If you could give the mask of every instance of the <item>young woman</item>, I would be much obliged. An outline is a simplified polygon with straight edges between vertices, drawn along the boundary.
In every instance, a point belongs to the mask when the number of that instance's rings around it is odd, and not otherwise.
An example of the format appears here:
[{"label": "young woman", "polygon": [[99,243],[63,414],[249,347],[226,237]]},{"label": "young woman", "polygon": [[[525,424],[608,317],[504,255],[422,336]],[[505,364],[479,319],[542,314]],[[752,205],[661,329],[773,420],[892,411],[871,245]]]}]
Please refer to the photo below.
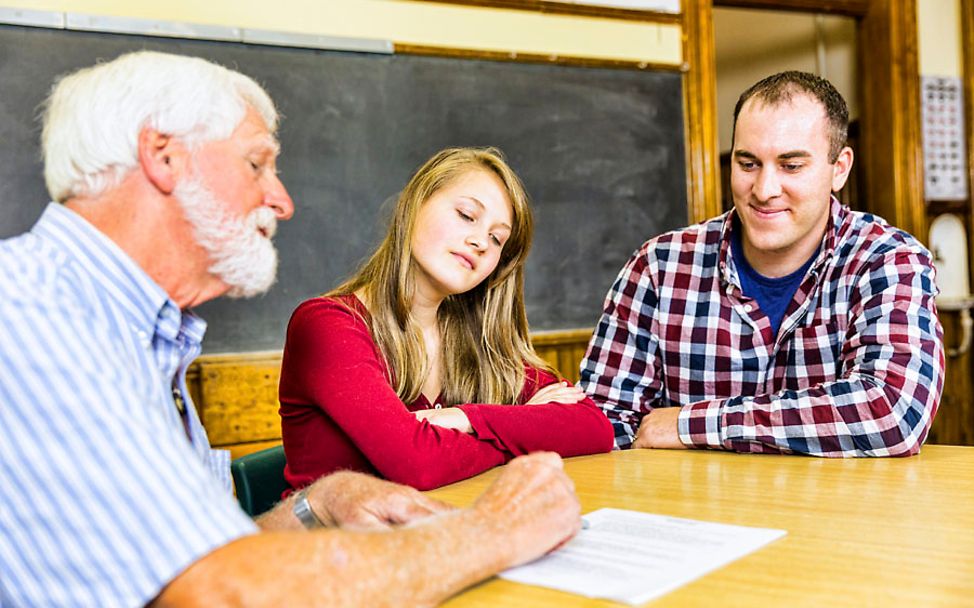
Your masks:
[{"label": "young woman", "polygon": [[282,428],[287,461],[286,478],[294,488],[304,487],[323,475],[341,469],[366,471],[425,490],[467,478],[530,451],[551,450],[567,456],[609,451],[613,444],[613,432],[605,416],[580,389],[560,380],[530,347],[523,295],[523,268],[534,230],[524,186],[496,150],[460,148],[441,151],[423,165],[401,192],[387,235],[373,255],[353,277],[328,294],[303,302],[294,312],[288,327],[280,385]]}]

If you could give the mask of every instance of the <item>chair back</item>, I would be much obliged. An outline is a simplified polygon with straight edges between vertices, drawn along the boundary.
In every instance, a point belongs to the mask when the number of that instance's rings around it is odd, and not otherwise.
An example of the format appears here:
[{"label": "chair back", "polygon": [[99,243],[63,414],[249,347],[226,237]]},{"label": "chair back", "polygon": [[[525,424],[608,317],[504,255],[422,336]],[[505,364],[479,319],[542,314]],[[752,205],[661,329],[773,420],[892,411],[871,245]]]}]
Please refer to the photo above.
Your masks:
[{"label": "chair back", "polygon": [[234,460],[231,464],[231,473],[234,481],[237,499],[242,509],[251,517],[255,517],[267,511],[280,501],[282,492],[289,486],[284,477],[284,469],[286,462],[283,446],[279,445],[243,456]]}]

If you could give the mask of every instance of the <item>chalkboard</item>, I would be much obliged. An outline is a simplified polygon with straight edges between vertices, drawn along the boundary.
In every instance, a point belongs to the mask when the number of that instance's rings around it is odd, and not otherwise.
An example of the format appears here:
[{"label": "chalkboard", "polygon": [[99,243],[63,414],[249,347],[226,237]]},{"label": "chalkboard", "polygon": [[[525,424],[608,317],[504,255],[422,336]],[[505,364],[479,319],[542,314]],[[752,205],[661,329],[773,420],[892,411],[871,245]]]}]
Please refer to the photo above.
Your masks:
[{"label": "chalkboard", "polygon": [[281,225],[276,239],[282,260],[277,284],[265,296],[243,301],[222,299],[204,305],[197,311],[210,321],[206,342],[207,352],[230,352],[281,348],[289,314],[300,301],[330,288],[355,269],[381,238],[392,201],[415,169],[442,147],[492,145],[501,148],[524,181],[535,206],[536,235],[526,274],[526,298],[532,331],[595,326],[606,291],[629,256],[646,238],[683,225],[687,220],[681,78],[679,73],[563,66],[406,55],[380,55],[6,26],[0,28],[0,239],[24,231],[36,220],[48,199],[43,185],[39,146],[38,108],[57,75],[140,48],[201,56],[247,73],[265,86],[282,111],[280,170],[296,204],[296,218]]}]

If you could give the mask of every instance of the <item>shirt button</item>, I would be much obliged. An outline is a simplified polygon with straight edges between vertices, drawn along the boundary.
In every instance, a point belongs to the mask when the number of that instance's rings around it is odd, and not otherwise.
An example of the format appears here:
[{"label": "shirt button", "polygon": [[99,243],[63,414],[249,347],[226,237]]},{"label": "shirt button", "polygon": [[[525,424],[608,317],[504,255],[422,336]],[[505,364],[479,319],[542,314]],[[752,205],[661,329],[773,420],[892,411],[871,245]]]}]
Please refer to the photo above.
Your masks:
[{"label": "shirt button", "polygon": [[750,313],[752,310],[753,306],[749,304],[745,304],[743,308],[744,308],[745,312]]}]

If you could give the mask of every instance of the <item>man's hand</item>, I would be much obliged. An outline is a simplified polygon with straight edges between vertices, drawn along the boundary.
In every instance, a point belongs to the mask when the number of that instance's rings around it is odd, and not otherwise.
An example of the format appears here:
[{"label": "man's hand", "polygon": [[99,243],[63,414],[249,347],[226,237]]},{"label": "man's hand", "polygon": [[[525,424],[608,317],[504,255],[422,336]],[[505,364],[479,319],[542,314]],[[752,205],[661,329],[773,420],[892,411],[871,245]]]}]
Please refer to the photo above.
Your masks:
[{"label": "man's hand", "polygon": [[[168,584],[157,599],[157,607],[240,605],[242,598],[254,606],[435,606],[464,588],[503,569],[529,561],[567,541],[580,527],[579,505],[570,479],[564,474],[559,456],[542,452],[512,460],[471,509],[457,510],[423,522],[377,533],[331,530],[302,533],[272,532],[245,536],[207,553]],[[411,518],[444,510],[444,506],[408,488],[355,473],[341,472],[317,481],[309,492],[314,510],[323,518],[326,512],[319,500],[328,501],[328,512],[339,524],[365,521],[380,525],[405,522]],[[288,510],[293,501],[286,501],[277,509],[290,516],[292,531],[300,526]],[[395,508],[386,512],[390,498]]]},{"label": "man's hand", "polygon": [[552,403],[552,402],[569,404],[578,402],[584,399],[586,396],[585,392],[578,386],[577,386],[564,381],[546,386],[536,392],[526,403],[527,405],[536,404]]},{"label": "man's hand", "polygon": [[368,475],[346,471],[332,474],[315,482],[307,492],[312,509],[325,525],[361,529],[382,529],[415,521],[437,513],[453,510],[452,506],[424,495],[413,488],[378,479]]},{"label": "man's hand", "polygon": [[462,409],[454,407],[445,407],[447,408],[419,410],[413,413],[418,420],[426,420],[430,423],[440,427],[454,429],[470,435],[473,431],[470,421]]},{"label": "man's hand", "polygon": [[581,529],[580,508],[571,479],[564,473],[560,457],[553,453],[537,453],[514,459],[504,467],[500,475],[471,508],[489,527],[498,531],[482,542],[503,543],[499,549],[509,556],[508,566],[518,565],[537,558],[571,539]]},{"label": "man's hand", "polygon": [[634,448],[669,448],[684,449],[687,447],[681,442],[678,432],[678,419],[681,409],[677,407],[665,407],[655,409],[645,415],[641,421],[632,446]]}]

